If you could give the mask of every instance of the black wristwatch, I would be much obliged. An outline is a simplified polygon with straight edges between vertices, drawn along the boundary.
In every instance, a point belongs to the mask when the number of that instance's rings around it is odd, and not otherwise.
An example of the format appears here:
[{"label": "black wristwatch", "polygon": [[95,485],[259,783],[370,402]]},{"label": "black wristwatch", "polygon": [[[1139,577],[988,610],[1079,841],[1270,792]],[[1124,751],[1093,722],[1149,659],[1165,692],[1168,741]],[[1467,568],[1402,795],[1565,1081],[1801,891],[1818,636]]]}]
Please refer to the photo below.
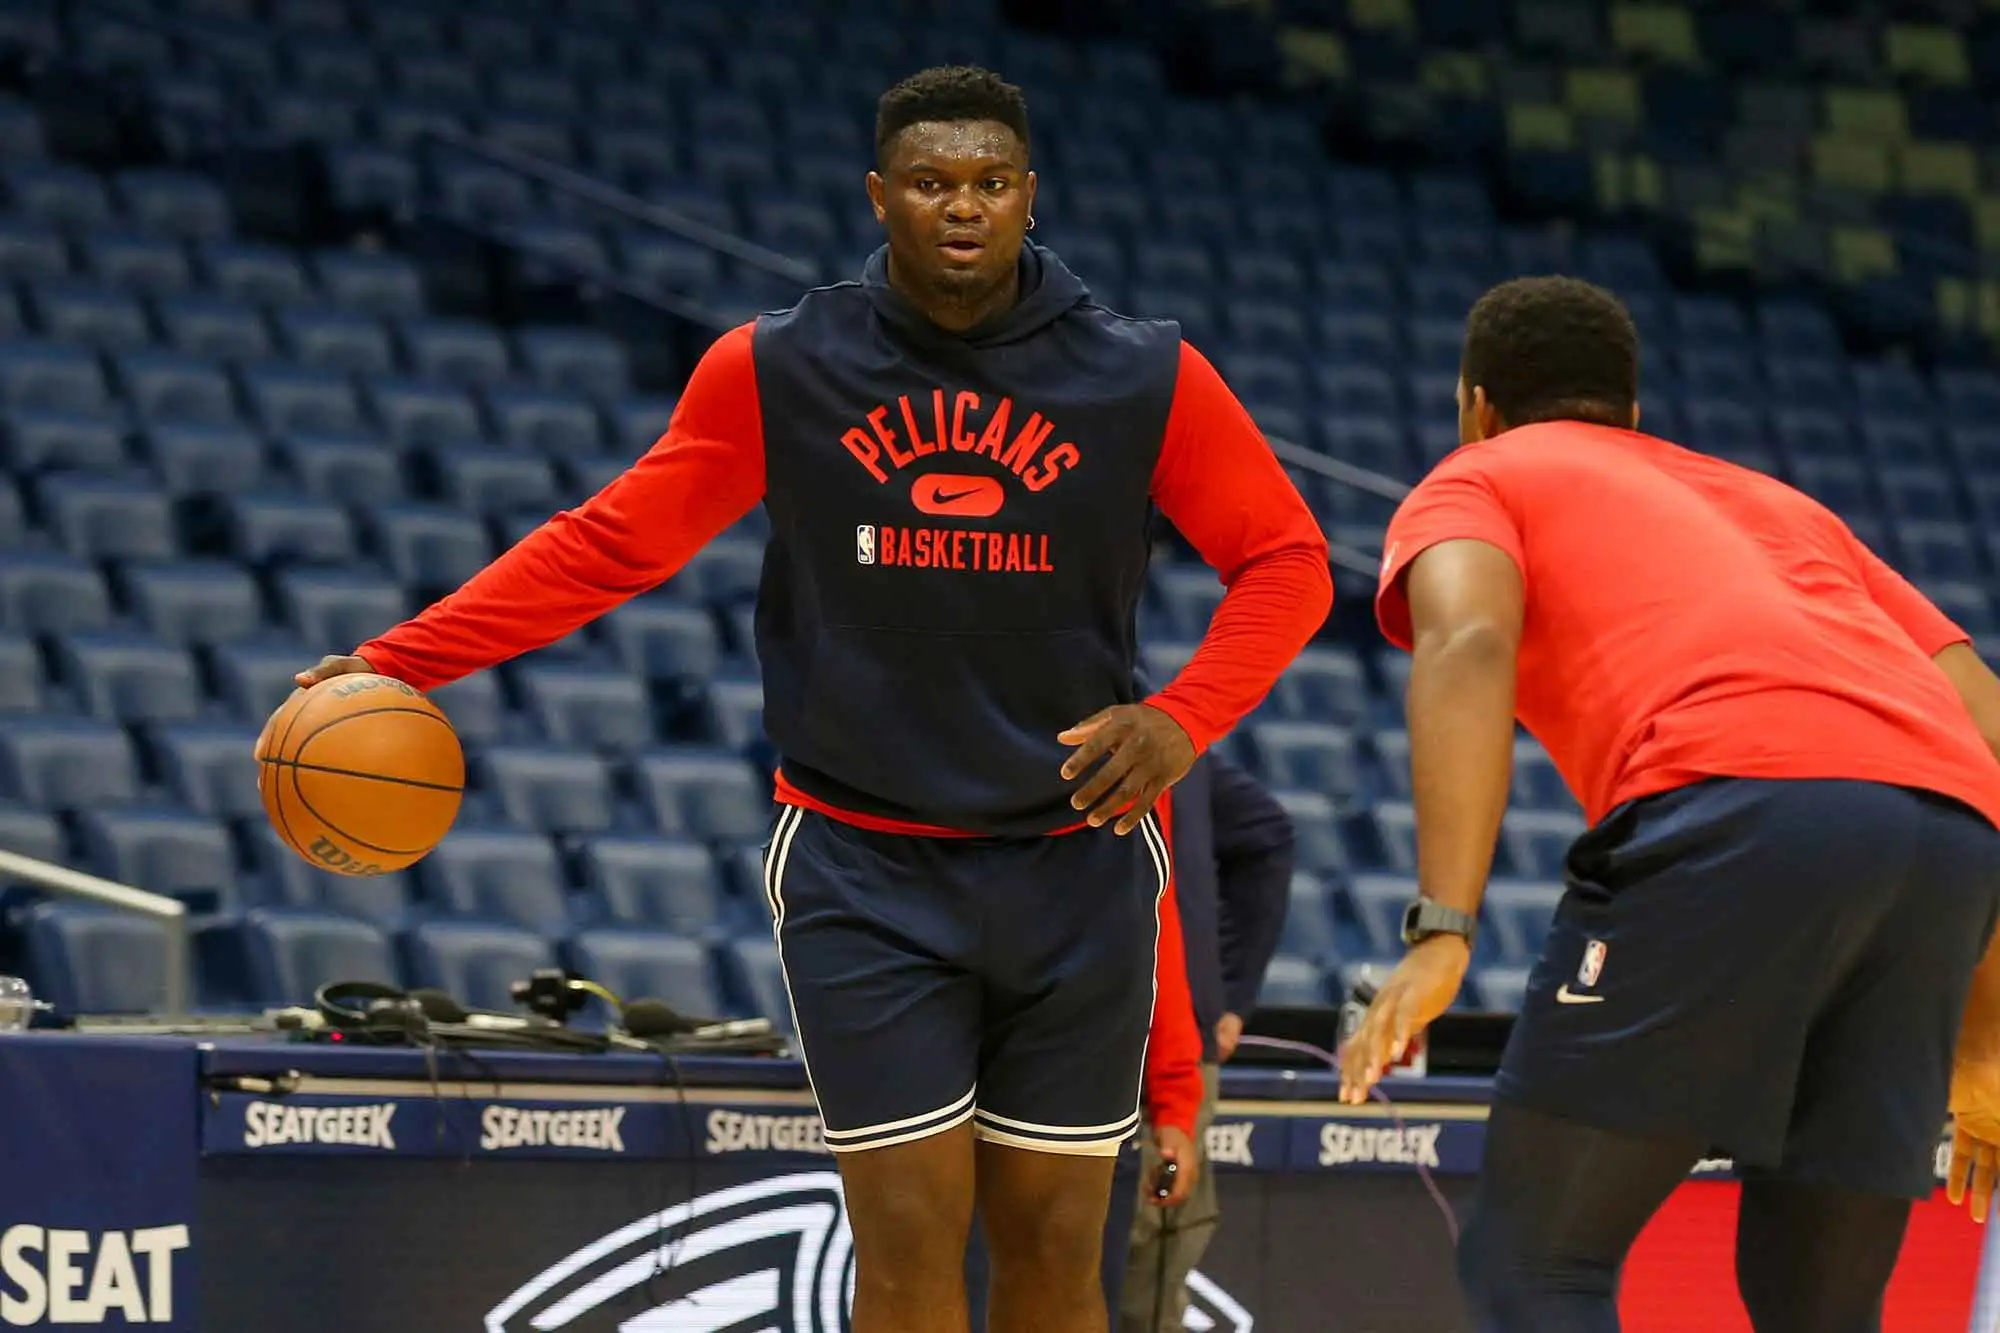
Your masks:
[{"label": "black wristwatch", "polygon": [[1414,945],[1434,935],[1451,934],[1463,937],[1469,946],[1474,942],[1478,924],[1476,916],[1443,905],[1424,897],[1418,897],[1405,908],[1402,924],[1402,940],[1407,945]]}]

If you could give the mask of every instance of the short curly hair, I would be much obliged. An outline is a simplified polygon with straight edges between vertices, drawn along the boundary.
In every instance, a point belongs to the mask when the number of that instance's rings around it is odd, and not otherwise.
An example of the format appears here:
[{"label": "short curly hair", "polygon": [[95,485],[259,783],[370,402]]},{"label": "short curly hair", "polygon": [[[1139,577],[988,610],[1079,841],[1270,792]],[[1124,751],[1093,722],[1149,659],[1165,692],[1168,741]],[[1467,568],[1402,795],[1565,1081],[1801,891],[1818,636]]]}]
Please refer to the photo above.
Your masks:
[{"label": "short curly hair", "polygon": [[876,123],[877,165],[885,165],[892,142],[906,127],[923,122],[996,121],[1014,131],[1025,149],[1029,143],[1029,118],[1023,91],[986,68],[964,65],[930,67],[911,75],[887,90],[879,99]]},{"label": "short curly hair", "polygon": [[1509,427],[1566,418],[1628,427],[1638,392],[1639,348],[1637,331],[1628,311],[1613,293],[1575,277],[1545,276],[1518,278],[1495,286],[1481,297],[1468,315],[1461,370],[1467,390],[1483,386],[1488,400]]}]

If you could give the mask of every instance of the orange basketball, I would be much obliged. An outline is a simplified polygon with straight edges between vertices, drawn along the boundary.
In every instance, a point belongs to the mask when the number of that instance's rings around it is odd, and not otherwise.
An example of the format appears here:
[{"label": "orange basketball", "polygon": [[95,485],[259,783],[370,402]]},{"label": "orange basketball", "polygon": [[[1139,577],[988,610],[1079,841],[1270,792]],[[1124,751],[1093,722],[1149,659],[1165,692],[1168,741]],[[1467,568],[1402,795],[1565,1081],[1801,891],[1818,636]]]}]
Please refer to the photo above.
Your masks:
[{"label": "orange basketball", "polygon": [[267,723],[257,742],[259,789],[268,816],[284,841],[310,864],[341,874],[363,876],[398,870],[420,859],[447,834],[459,810],[464,780],[464,758],[456,734],[442,712],[418,691],[401,681],[377,674],[335,676],[289,697]]}]

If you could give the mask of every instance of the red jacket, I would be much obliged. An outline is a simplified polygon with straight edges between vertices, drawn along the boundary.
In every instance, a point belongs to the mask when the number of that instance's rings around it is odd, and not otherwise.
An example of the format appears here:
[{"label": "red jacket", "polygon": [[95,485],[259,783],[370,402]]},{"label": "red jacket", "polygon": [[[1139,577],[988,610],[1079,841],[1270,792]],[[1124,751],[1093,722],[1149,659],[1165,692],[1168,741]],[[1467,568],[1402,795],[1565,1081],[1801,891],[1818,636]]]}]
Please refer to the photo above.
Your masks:
[{"label": "red jacket", "polygon": [[[1156,994],[1144,1075],[1144,1101],[1147,1116],[1153,1123],[1175,1125],[1192,1136],[1203,1093],[1201,1066],[1202,1046],[1192,1002],[1175,885],[1170,881],[1160,899],[1156,970]],[[1161,797],[1155,809],[1168,846],[1172,847],[1171,792]]]}]

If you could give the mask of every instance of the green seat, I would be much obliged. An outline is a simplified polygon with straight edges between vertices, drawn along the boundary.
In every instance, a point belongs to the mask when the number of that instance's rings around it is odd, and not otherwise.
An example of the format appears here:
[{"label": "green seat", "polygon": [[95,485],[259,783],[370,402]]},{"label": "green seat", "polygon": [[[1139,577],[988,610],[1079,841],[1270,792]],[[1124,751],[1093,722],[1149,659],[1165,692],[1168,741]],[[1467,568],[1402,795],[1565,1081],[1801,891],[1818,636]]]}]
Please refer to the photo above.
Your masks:
[{"label": "green seat", "polygon": [[1697,66],[1701,59],[1693,17],[1685,8],[1670,4],[1615,4],[1610,12],[1610,26],[1614,47],[1628,55],[1648,57],[1663,63]]},{"label": "green seat", "polygon": [[1897,76],[1941,86],[1960,87],[1970,83],[1970,64],[1962,37],[1957,31],[1940,25],[1920,24],[1891,24],[1884,35],[1884,50],[1890,72]]}]

